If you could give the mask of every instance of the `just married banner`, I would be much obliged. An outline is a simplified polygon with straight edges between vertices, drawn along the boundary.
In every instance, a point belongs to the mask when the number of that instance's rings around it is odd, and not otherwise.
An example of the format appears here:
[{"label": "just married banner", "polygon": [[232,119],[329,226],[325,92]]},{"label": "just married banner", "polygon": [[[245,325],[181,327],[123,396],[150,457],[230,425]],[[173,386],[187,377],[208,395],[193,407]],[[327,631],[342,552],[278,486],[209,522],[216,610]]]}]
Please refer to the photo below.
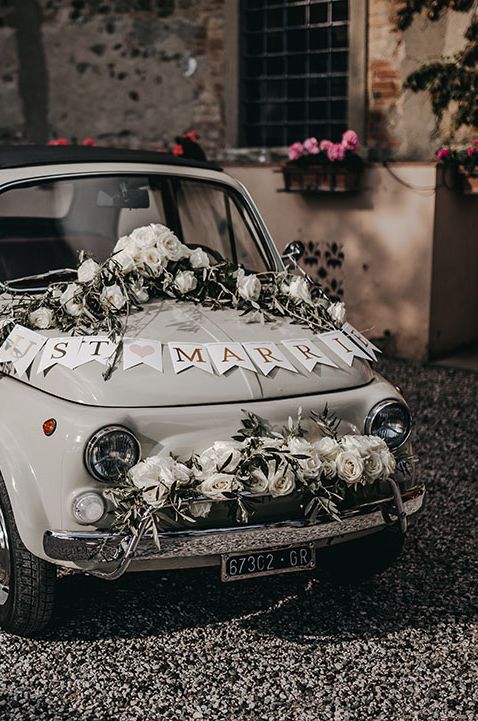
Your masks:
[{"label": "just married banner", "polygon": [[[162,342],[155,340],[125,337],[122,342],[120,366],[125,371],[140,365],[146,365],[159,372],[164,370],[164,355],[168,354],[174,373],[180,373],[191,368],[197,368],[210,374],[223,375],[237,367],[267,376],[276,368],[296,373],[302,368],[311,373],[318,364],[334,367],[341,361],[351,367],[355,358],[376,360],[379,349],[348,322],[340,329],[316,335],[314,339],[306,338],[284,339],[277,342],[263,341],[198,343],[179,341]],[[118,345],[105,336],[68,336],[48,338],[20,325],[16,325],[0,348],[0,363],[10,363],[20,377],[24,375],[38,356],[37,373],[43,373],[57,364],[73,370],[92,361],[106,366],[116,352]]]}]

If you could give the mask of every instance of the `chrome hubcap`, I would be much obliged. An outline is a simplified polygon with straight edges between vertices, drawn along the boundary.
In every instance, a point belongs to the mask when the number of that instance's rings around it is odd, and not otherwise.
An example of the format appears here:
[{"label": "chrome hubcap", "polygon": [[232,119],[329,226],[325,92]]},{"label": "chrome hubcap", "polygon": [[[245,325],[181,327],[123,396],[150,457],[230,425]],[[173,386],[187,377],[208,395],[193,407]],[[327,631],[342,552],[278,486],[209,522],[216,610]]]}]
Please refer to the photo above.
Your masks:
[{"label": "chrome hubcap", "polygon": [[11,571],[10,554],[10,550],[8,537],[5,518],[2,510],[0,506],[0,606],[5,604],[9,595]]}]

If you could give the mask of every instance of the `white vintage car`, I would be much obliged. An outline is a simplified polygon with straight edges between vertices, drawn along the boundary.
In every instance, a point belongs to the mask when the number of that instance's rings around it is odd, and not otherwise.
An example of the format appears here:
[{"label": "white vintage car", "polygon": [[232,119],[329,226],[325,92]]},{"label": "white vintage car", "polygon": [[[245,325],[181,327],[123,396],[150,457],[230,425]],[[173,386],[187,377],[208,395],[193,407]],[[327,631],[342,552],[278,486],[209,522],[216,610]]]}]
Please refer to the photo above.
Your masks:
[{"label": "white vintage car", "polygon": [[[322,344],[323,361],[306,369],[286,350],[292,339],[307,339],[320,345],[314,333],[282,317],[269,324],[252,323],[235,308],[215,309],[187,300],[155,298],[130,314],[127,327],[128,343],[136,343],[139,362],[116,369],[106,381],[104,362],[46,365],[39,352],[29,367],[15,371],[5,362],[0,377],[0,626],[11,632],[30,635],[45,627],[53,611],[57,565],[112,579],[128,571],[218,566],[224,581],[295,570],[313,570],[331,545],[342,544],[341,563],[362,543],[368,543],[357,564],[369,567],[375,558],[390,564],[401,545],[409,517],[421,509],[425,492],[410,463],[410,413],[399,389],[374,371],[370,353],[358,352],[349,364]],[[125,237],[136,228],[159,223],[173,229],[183,244],[204,250],[213,265],[225,259],[256,273],[283,272],[284,264],[255,205],[242,185],[212,164],[182,161],[153,152],[74,147],[21,147],[0,149],[0,276],[3,304],[42,292],[49,282],[75,276],[78,252],[84,250],[101,261],[109,257],[119,237]],[[207,513],[197,513],[195,519],[164,507],[158,523],[132,535],[113,527],[109,489],[143,458],[198,453],[216,442],[230,440],[240,425],[243,410],[280,426],[300,408],[305,419],[327,407],[342,420],[341,433],[379,436],[393,452],[397,464],[393,478],[374,485],[375,490],[339,500],[339,513],[306,515],[303,493],[252,494],[253,513],[247,519],[230,514],[232,496],[210,493]],[[263,373],[255,364],[223,373],[206,372],[192,363],[186,372],[178,372],[173,355],[164,352],[159,366],[146,362],[151,351],[140,346],[143,340],[182,347],[239,343],[248,348],[259,342],[270,349],[282,345],[284,365]],[[35,331],[47,339],[70,338],[69,332],[47,327]],[[286,254],[291,262],[301,249],[293,245]]]}]

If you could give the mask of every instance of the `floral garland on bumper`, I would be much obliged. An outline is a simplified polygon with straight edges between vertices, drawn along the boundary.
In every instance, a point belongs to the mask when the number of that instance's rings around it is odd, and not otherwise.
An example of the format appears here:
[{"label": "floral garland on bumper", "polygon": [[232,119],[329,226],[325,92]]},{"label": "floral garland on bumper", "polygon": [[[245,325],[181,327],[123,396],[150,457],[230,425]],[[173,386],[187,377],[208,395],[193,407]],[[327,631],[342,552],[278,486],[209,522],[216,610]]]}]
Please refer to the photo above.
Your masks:
[{"label": "floral garland on bumper", "polygon": [[[160,223],[136,228],[131,234],[119,239],[111,255],[101,264],[81,251],[75,280],[50,283],[44,292],[37,294],[16,294],[0,308],[0,315],[5,318],[0,333],[0,343],[6,338],[16,323],[34,329],[56,328],[78,335],[108,334],[113,341],[124,337],[129,314],[153,298],[171,298],[198,303],[214,309],[235,308],[255,319],[270,321],[277,317],[288,317],[292,322],[305,325],[315,332],[340,328],[345,320],[345,309],[343,303],[334,303],[316,286],[307,279],[287,272],[246,273],[244,269],[224,260],[211,267],[207,253],[200,247],[191,249],[180,241],[170,229]],[[105,379],[111,374],[122,348],[119,342],[117,351],[105,372]],[[12,293],[8,284],[3,284],[3,290]]]},{"label": "floral garland on bumper", "polygon": [[381,437],[347,434],[340,437],[337,432],[340,422],[325,409],[323,415],[312,413],[315,440],[308,440],[303,429],[300,408],[297,420],[289,419],[286,427],[278,431],[252,413],[246,413],[241,428],[231,441],[217,441],[210,447],[185,459],[170,454],[150,456],[130,469],[119,485],[104,492],[105,497],[111,502],[114,519],[111,531],[136,535],[146,518],[147,522],[142,531],[150,531],[158,544],[160,527],[165,518],[164,511],[171,508],[176,517],[191,522],[209,515],[215,502],[228,502],[237,522],[247,523],[254,512],[254,499],[263,496],[275,498],[301,492],[305,499],[304,515],[313,523],[321,513],[340,521],[339,505],[349,491],[356,491],[358,487],[375,486],[392,478],[396,469],[396,460]]}]

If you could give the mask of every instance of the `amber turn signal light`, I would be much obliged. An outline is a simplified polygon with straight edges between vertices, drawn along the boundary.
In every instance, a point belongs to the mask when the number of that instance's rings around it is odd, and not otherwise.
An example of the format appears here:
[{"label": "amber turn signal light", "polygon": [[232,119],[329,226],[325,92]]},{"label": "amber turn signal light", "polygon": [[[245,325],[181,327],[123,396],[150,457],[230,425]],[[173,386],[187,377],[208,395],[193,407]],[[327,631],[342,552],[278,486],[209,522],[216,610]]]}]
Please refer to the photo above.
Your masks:
[{"label": "amber turn signal light", "polygon": [[46,436],[51,436],[54,432],[56,430],[57,424],[56,420],[54,418],[50,418],[50,419],[45,420],[42,425],[42,427],[43,431]]}]

